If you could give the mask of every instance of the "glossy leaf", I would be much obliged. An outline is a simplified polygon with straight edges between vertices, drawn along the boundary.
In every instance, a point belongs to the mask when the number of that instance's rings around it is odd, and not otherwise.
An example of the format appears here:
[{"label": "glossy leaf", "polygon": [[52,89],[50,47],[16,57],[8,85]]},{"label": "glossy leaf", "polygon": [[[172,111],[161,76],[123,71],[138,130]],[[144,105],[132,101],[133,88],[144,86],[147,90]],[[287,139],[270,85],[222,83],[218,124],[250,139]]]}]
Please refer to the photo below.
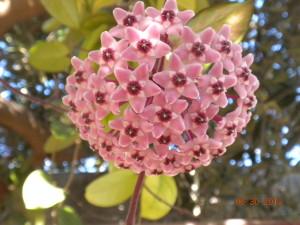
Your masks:
[{"label": "glossy leaf", "polygon": [[43,32],[48,33],[53,31],[60,27],[63,24],[60,22],[55,18],[51,17],[42,24],[42,28]]},{"label": "glossy leaf", "polygon": [[56,72],[63,71],[67,70],[70,63],[70,59],[66,56],[69,54],[69,49],[62,43],[55,41],[49,42],[43,41],[39,41],[33,46],[31,48],[29,52],[29,63],[34,67],[39,70],[49,72]]},{"label": "glossy leaf", "polygon": [[241,41],[248,29],[249,23],[252,16],[253,10],[253,4],[252,0],[250,0],[244,3],[228,3],[215,5],[211,7],[205,9],[201,11],[190,21],[188,25],[192,27],[194,31],[199,32],[203,30],[208,27],[212,27],[217,30],[221,28],[223,24],[227,24],[231,26],[232,31],[231,38],[233,41],[237,42]]},{"label": "glossy leaf", "polygon": [[79,28],[80,22],[80,15],[78,7],[77,0],[41,0],[41,1],[43,5],[49,13],[59,21],[64,24],[70,27],[75,28]]},{"label": "glossy leaf", "polygon": [[68,206],[64,206],[64,207],[58,209],[57,216],[58,221],[58,225],[68,225],[66,224],[75,225],[81,225],[83,224],[80,218],[80,217],[72,207]]},{"label": "glossy leaf", "polygon": [[[163,176],[150,176],[146,177],[145,184],[153,193],[166,202],[170,205],[174,205],[176,201],[178,192],[177,187],[175,181],[173,177]],[[144,187],[142,191],[141,202],[141,217],[150,220],[157,220],[165,216],[170,212],[171,208],[156,198]]]},{"label": "glossy leaf", "polygon": [[177,0],[177,5],[178,3],[179,8],[184,9],[196,10],[196,1],[198,0]]},{"label": "glossy leaf", "polygon": [[55,153],[64,150],[64,149],[73,145],[78,137],[76,133],[75,135],[70,136],[66,138],[59,138],[53,135],[52,135],[47,139],[45,144],[44,147],[44,151],[47,153]]},{"label": "glossy leaf", "polygon": [[23,185],[22,191],[22,195],[23,199],[26,209],[44,209],[49,208],[63,201],[64,201],[65,197],[63,189],[57,187],[50,183],[46,178],[46,174],[41,170],[36,170],[29,174],[29,175],[26,179]]},{"label": "glossy leaf", "polygon": [[137,178],[136,174],[128,170],[122,170],[107,174],[98,178],[92,182],[88,185],[85,191],[85,197],[88,202],[93,205],[100,207],[110,207],[115,206],[125,201],[133,194],[134,188]]},{"label": "glossy leaf", "polygon": [[50,126],[50,130],[52,135],[59,139],[66,139],[75,136],[77,132],[74,127],[70,124],[63,123],[62,121],[58,120],[52,120]]},{"label": "glossy leaf", "polygon": [[198,12],[204,9],[209,7],[210,5],[209,0],[196,0],[196,10],[194,11]]},{"label": "glossy leaf", "polygon": [[92,9],[93,12],[97,12],[98,10],[103,8],[106,7],[112,6],[116,6],[122,1],[118,0],[94,0],[93,7],[92,6],[93,11]]}]

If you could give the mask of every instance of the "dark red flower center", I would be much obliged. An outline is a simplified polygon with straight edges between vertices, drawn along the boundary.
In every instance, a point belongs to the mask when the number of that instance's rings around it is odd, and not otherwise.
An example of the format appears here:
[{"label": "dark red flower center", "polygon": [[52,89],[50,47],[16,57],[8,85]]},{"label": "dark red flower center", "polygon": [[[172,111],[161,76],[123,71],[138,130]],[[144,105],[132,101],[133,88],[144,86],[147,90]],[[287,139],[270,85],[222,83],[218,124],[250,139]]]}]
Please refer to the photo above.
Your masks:
[{"label": "dark red flower center", "polygon": [[221,47],[220,51],[225,53],[228,54],[230,53],[231,49],[231,43],[229,41],[225,40],[224,39],[221,43]]},{"label": "dark red flower center", "polygon": [[172,112],[170,110],[164,109],[162,109],[156,113],[160,121],[165,122],[167,122],[171,120],[172,118]]},{"label": "dark red flower center", "polygon": [[169,35],[166,33],[164,33],[160,35],[160,40],[165,43],[169,45],[170,45]]},{"label": "dark red flower center", "polygon": [[213,94],[215,95],[219,95],[220,94],[224,91],[223,82],[219,81],[215,82],[217,83],[212,84],[212,86],[211,86],[213,90]]},{"label": "dark red flower center", "polygon": [[182,73],[176,73],[172,78],[172,83],[177,87],[181,87],[185,85],[187,81],[186,76]]},{"label": "dark red flower center", "polygon": [[199,57],[203,55],[205,51],[205,45],[199,42],[195,42],[193,45],[191,50],[193,54],[197,57]]},{"label": "dark red flower center", "polygon": [[92,122],[93,122],[90,118],[90,113],[84,113],[82,116],[82,118],[84,122],[84,123],[89,124]]},{"label": "dark red flower center", "polygon": [[110,48],[106,48],[108,49],[103,50],[102,55],[104,61],[107,62],[111,60],[114,60],[114,50]]},{"label": "dark red flower center", "polygon": [[163,173],[163,171],[159,169],[154,169],[152,172],[153,175],[159,175]]},{"label": "dark red flower center", "polygon": [[142,40],[138,41],[137,45],[137,49],[142,52],[146,54],[151,50],[152,46],[151,42],[150,41],[145,39],[140,39]]},{"label": "dark red flower center", "polygon": [[170,136],[166,136],[162,135],[158,140],[159,143],[161,144],[165,144],[165,145],[170,143],[171,139],[171,137]]},{"label": "dark red flower center", "polygon": [[236,125],[232,124],[234,125],[228,126],[226,128],[226,135],[230,136],[231,135],[235,133],[236,129]]},{"label": "dark red flower center", "polygon": [[104,104],[105,102],[105,93],[103,93],[99,91],[98,92],[97,91],[95,95],[96,103],[100,104]]},{"label": "dark red flower center", "polygon": [[134,95],[138,95],[139,93],[142,89],[142,88],[138,81],[133,81],[129,82],[127,86],[127,91],[130,93],[128,94]]},{"label": "dark red flower center", "polygon": [[166,21],[173,22],[173,21],[175,17],[175,12],[171,10],[165,10],[161,13],[161,17],[162,21]]},{"label": "dark red flower center", "polygon": [[172,157],[168,157],[164,160],[164,164],[167,165],[172,164],[176,161],[175,156],[170,156]]},{"label": "dark red flower center", "polygon": [[131,157],[137,161],[142,161],[144,158],[144,156],[142,156],[137,152],[131,155]]},{"label": "dark red flower center", "polygon": [[193,154],[198,157],[200,157],[200,156],[205,154],[207,150],[201,146],[199,148],[193,151]]},{"label": "dark red flower center", "polygon": [[80,83],[86,80],[84,78],[83,76],[83,72],[79,71],[78,70],[75,74],[75,79],[77,83]]},{"label": "dark red flower center", "polygon": [[248,108],[252,108],[254,105],[255,98],[253,96],[249,96],[248,97],[247,96],[245,100],[245,104]]},{"label": "dark red flower center", "polygon": [[133,26],[133,24],[137,22],[137,20],[135,16],[133,15],[126,15],[128,16],[124,18],[123,21],[123,25],[126,26]]},{"label": "dark red flower center", "polygon": [[247,67],[243,67],[242,70],[238,75],[238,77],[239,77],[245,81],[247,81],[248,80],[250,75],[250,71]]},{"label": "dark red flower center", "polygon": [[138,132],[138,129],[132,126],[133,125],[128,125],[125,129],[125,134],[131,137],[132,138],[136,137]]},{"label": "dark red flower center", "polygon": [[69,105],[71,109],[71,111],[76,112],[77,112],[77,108],[73,101],[70,101]]},{"label": "dark red flower center", "polygon": [[205,114],[201,112],[198,112],[196,117],[194,118],[194,122],[198,125],[200,125],[207,122],[207,118]]}]

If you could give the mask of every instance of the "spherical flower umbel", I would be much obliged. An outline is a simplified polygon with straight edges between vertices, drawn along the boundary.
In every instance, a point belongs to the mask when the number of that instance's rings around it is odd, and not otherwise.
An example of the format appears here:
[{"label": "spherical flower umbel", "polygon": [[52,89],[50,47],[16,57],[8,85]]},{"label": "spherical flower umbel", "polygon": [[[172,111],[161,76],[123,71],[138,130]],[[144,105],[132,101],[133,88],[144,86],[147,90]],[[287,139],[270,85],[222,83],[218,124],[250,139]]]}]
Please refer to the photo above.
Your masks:
[{"label": "spherical flower umbel", "polygon": [[138,173],[145,171],[147,175],[156,174],[164,174],[172,176],[183,172],[187,172],[201,166],[207,166],[215,158],[224,154],[227,147],[231,145],[250,120],[251,112],[257,102],[254,94],[260,84],[250,68],[254,57],[250,54],[243,56],[241,47],[230,40],[230,27],[224,25],[219,31],[209,28],[197,33],[185,24],[195,15],[191,10],[179,11],[175,0],[167,0],[161,11],[149,6],[146,10],[142,1],[135,3],[132,12],[117,8],[113,12],[117,25],[110,30],[101,34],[101,49],[90,52],[87,58],[82,60],[74,57],[72,61],[74,72],[68,77],[66,87],[67,94],[62,101],[69,107],[68,116],[77,127],[83,140],[87,140],[93,150],[97,151],[104,159],[113,162],[116,166],[133,170]]}]

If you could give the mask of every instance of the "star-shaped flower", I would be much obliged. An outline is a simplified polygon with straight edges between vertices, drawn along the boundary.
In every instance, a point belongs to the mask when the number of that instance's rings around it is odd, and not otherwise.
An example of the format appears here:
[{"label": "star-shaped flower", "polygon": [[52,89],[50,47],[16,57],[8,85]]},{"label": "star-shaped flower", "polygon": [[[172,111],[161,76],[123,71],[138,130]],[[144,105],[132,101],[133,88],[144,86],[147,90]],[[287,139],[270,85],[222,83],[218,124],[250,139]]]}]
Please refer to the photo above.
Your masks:
[{"label": "star-shaped flower", "polygon": [[201,91],[200,92],[201,97],[200,98],[205,108],[212,102],[218,105],[223,108],[228,104],[228,100],[226,94],[227,89],[232,87],[236,84],[237,80],[235,76],[233,75],[224,75],[223,72],[223,64],[221,63],[217,63],[216,62],[209,72],[209,75],[204,75],[198,78],[199,82],[198,83],[198,87],[199,85]]},{"label": "star-shaped flower", "polygon": [[129,109],[127,110],[126,110],[122,119],[117,119],[113,120],[108,124],[111,128],[120,132],[118,144],[122,147],[127,147],[132,144],[135,148],[142,149],[147,149],[149,144],[148,132],[150,132],[152,128],[151,124],[143,120],[134,112],[130,109]]},{"label": "star-shaped flower", "polygon": [[152,104],[148,105],[145,109],[141,116],[146,120],[154,124],[153,131],[152,129],[152,134],[156,139],[163,135],[165,131],[169,128],[171,130],[175,133],[180,134],[185,130],[185,125],[181,115],[186,109],[188,106],[187,100],[179,99],[173,103],[168,103],[166,100],[164,95],[159,95],[154,97]]},{"label": "star-shaped flower", "polygon": [[169,70],[165,70],[161,72],[154,74],[153,80],[166,90],[165,91],[167,101],[171,103],[177,100],[181,95],[191,99],[195,99],[199,98],[199,92],[197,87],[195,83],[196,78],[200,75],[202,68],[201,64],[196,63],[192,64],[184,65],[179,57],[175,54],[173,54],[170,62],[170,66]]},{"label": "star-shaped flower", "polygon": [[173,34],[180,34],[182,30],[182,26],[186,24],[194,15],[194,12],[191,10],[179,11],[178,9],[176,0],[167,0],[161,11],[160,11],[153,7],[148,7],[146,10],[146,14],[151,17],[155,21],[162,26],[161,28],[163,33],[164,32],[168,34],[168,35]]},{"label": "star-shaped flower", "polygon": [[116,8],[113,10],[113,14],[115,19],[117,23],[117,25],[110,30],[110,33],[114,36],[118,38],[124,38],[125,32],[124,32],[127,27],[143,28],[145,28],[146,24],[146,19],[144,16],[145,13],[144,4],[142,1],[137,1],[133,7],[132,12],[129,12],[121,8]]},{"label": "star-shaped flower", "polygon": [[205,29],[205,30],[198,34],[194,33],[192,29],[186,26],[183,29],[183,38],[184,42],[175,52],[183,59],[187,60],[188,62],[192,62],[211,63],[216,62],[220,60],[220,54],[215,50],[210,47],[210,45],[215,36],[215,32],[213,29],[209,28]]},{"label": "star-shaped flower", "polygon": [[160,58],[164,56],[169,53],[171,49],[169,45],[165,43],[160,40],[160,30],[158,24],[149,25],[145,31],[141,31],[136,29],[132,27],[127,28],[125,32],[125,36],[126,40],[128,40],[130,44],[128,48],[123,51],[122,56],[125,60],[143,62],[147,62],[151,68],[154,64],[156,58]]},{"label": "star-shaped flower", "polygon": [[209,128],[208,122],[213,119],[218,112],[219,108],[217,105],[212,104],[210,105],[206,108],[204,108],[201,100],[194,100],[191,105],[188,111],[189,112],[185,117],[187,128],[189,130],[195,135],[198,137],[202,137],[207,132],[208,126]]},{"label": "star-shaped flower", "polygon": [[128,46],[128,42],[124,40],[116,41],[109,32],[106,31],[101,34],[101,42],[102,46],[99,50],[91,51],[89,54],[89,59],[94,62],[98,64],[99,64],[100,68],[98,73],[102,76],[106,76],[112,73],[114,69],[115,66],[119,66],[126,67],[127,63],[119,56],[121,56],[121,52]]},{"label": "star-shaped flower", "polygon": [[147,98],[153,96],[158,95],[161,91],[160,87],[150,80],[149,79],[149,72],[148,65],[142,64],[141,66],[137,67],[134,71],[126,69],[120,68],[115,69],[115,75],[120,85],[114,93],[113,92],[111,97],[114,102],[120,102],[129,101],[129,103],[135,112],[139,113],[143,112],[146,102]]}]

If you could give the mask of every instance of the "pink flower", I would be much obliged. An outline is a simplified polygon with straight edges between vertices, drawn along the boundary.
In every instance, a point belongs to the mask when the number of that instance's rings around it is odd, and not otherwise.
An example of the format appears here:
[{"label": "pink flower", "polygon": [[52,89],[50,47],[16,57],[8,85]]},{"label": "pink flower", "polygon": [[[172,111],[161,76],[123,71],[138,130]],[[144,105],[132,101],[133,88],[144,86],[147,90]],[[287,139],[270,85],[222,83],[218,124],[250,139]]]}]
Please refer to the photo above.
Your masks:
[{"label": "pink flower", "polygon": [[232,87],[236,84],[236,77],[232,75],[224,75],[223,72],[223,67],[222,63],[216,63],[210,70],[208,75],[204,75],[198,78],[199,81],[198,84],[201,89],[201,99],[205,108],[206,107],[212,102],[218,105],[223,108],[227,106],[228,102],[226,94],[227,89],[231,88]]},{"label": "pink flower", "polygon": [[132,170],[137,173],[144,172],[148,175],[158,175],[163,174],[171,176],[193,170],[201,166],[208,166],[213,159],[224,154],[250,120],[252,114],[251,111],[257,103],[255,92],[260,84],[250,67],[254,60],[252,55],[243,56],[242,47],[230,40],[230,28],[225,25],[217,32],[212,28],[208,28],[197,34],[190,28],[185,26],[194,14],[191,10],[178,11],[176,0],[167,0],[161,11],[151,7],[145,10],[143,1],[136,2],[131,12],[118,8],[112,12],[118,24],[109,31],[101,34],[101,48],[89,53],[88,58],[81,60],[75,57],[71,59],[74,72],[67,78],[66,89],[67,94],[62,101],[69,109],[68,116],[78,129],[81,138],[87,141],[91,149],[98,152],[103,159],[113,162],[115,166]]},{"label": "pink flower", "polygon": [[126,66],[125,62],[121,59],[121,53],[128,45],[127,41],[123,40],[117,42],[112,36],[109,32],[103,32],[101,36],[101,40],[102,46],[100,50],[92,51],[89,53],[89,59],[94,62],[98,64],[99,64],[100,68],[99,70],[99,74],[103,76],[106,76],[112,73],[115,66],[121,66],[125,67]]},{"label": "pink flower", "polygon": [[170,63],[170,70],[166,70],[157,73],[153,75],[153,80],[161,86],[165,88],[166,98],[168,102],[173,102],[177,100],[181,95],[191,99],[195,99],[199,98],[199,92],[195,82],[201,72],[202,68],[201,64],[194,64],[184,65],[179,57],[175,54],[173,54]]},{"label": "pink flower", "polygon": [[253,75],[251,70],[250,67],[251,66],[253,62],[253,58],[252,54],[248,54],[248,55],[242,58],[241,54],[236,54],[234,58],[233,59],[236,66],[234,72],[238,79],[238,83],[234,88],[241,98],[245,98],[249,92],[251,94],[255,92],[259,86],[259,82],[257,78]]},{"label": "pink flower", "polygon": [[175,52],[183,59],[184,59],[189,62],[196,62],[209,63],[216,62],[220,60],[220,55],[216,50],[212,49],[210,45],[215,36],[215,32],[212,28],[208,28],[198,34],[195,34],[191,28],[185,26],[183,29],[183,33],[182,37],[184,41],[184,42]]},{"label": "pink flower", "polygon": [[177,3],[176,0],[167,0],[161,11],[160,11],[153,7],[148,7],[146,10],[146,14],[152,18],[156,22],[161,25],[162,32],[164,32],[170,35],[171,34],[175,34],[177,35],[181,33],[183,25],[184,25],[196,14],[191,10],[179,11],[177,7]]},{"label": "pink flower", "polygon": [[193,101],[189,109],[188,114],[186,114],[185,118],[187,126],[187,130],[188,128],[192,133],[198,137],[202,137],[206,133],[209,126],[208,123],[210,121],[216,116],[219,110],[218,106],[212,104],[210,105],[206,108],[204,108],[201,102],[201,100],[196,100],[194,101]]},{"label": "pink flower", "polygon": [[207,135],[203,135],[189,141],[183,148],[183,154],[187,154],[191,156],[192,157],[194,161],[194,165],[197,165],[197,167],[203,165],[205,166],[209,164],[213,158],[213,154],[211,153],[218,151],[218,149],[222,148],[222,143],[213,139],[210,139]]},{"label": "pink flower", "polygon": [[154,98],[153,103],[146,107],[144,111],[141,115],[144,119],[154,124],[152,134],[155,138],[159,138],[169,128],[174,132],[178,134],[182,133],[185,129],[185,125],[183,119],[180,114],[188,107],[187,101],[183,100],[178,100],[173,103],[168,103],[166,100],[164,95],[159,95]]},{"label": "pink flower", "polygon": [[147,98],[153,96],[158,95],[162,90],[154,83],[148,79],[149,73],[148,66],[145,64],[143,64],[137,68],[133,71],[125,69],[119,68],[115,69],[115,75],[120,85],[115,92],[111,95],[112,100],[116,102],[123,102],[128,101],[135,112],[140,113],[144,110]]},{"label": "pink flower", "polygon": [[145,22],[144,12],[145,14],[144,3],[141,1],[137,1],[133,7],[133,8],[132,12],[128,12],[121,8],[116,8],[113,10],[113,14],[115,19],[117,23],[117,26],[113,27],[110,31],[110,33],[114,36],[118,38],[124,38],[125,32],[125,28],[130,27],[134,27],[138,29],[143,27],[145,26],[144,22]]},{"label": "pink flower", "polygon": [[142,149],[147,149],[149,144],[148,136],[147,132],[149,132],[152,128],[151,124],[145,121],[142,121],[140,117],[135,113],[131,110],[130,109],[125,111],[123,119],[120,119],[112,120],[109,125],[111,128],[116,130],[120,132],[119,135],[119,139],[118,144],[122,147],[128,147],[131,143],[135,148]]},{"label": "pink flower", "polygon": [[116,84],[113,82],[108,81],[104,80],[101,76],[94,74],[92,74],[90,79],[89,80],[89,86],[88,84],[89,89],[83,94],[84,100],[90,104],[92,104],[94,108],[96,111],[96,119],[101,120],[111,112],[115,114],[119,114],[120,113],[119,109],[119,105],[111,100],[111,96],[113,92],[114,92],[116,88]]},{"label": "pink flower", "polygon": [[247,116],[245,113],[242,117],[240,108],[239,108],[234,111],[229,113],[225,116],[222,119],[217,125],[216,129],[215,138],[223,143],[225,147],[231,145],[234,141],[238,133],[241,132],[247,123]]},{"label": "pink flower", "polygon": [[129,47],[123,51],[122,56],[125,60],[132,61],[145,62],[149,64],[151,69],[156,58],[160,58],[166,55],[171,50],[170,46],[160,40],[160,33],[159,26],[155,24],[151,24],[145,31],[140,31],[132,27],[126,28],[125,33],[125,37],[130,43]]},{"label": "pink flower", "polygon": [[168,129],[159,137],[157,138],[152,137],[152,141],[154,144],[155,149],[154,150],[156,156],[161,159],[166,157],[169,153],[172,148],[172,146],[180,146],[184,144],[184,140],[181,135],[173,132],[172,130]]}]

